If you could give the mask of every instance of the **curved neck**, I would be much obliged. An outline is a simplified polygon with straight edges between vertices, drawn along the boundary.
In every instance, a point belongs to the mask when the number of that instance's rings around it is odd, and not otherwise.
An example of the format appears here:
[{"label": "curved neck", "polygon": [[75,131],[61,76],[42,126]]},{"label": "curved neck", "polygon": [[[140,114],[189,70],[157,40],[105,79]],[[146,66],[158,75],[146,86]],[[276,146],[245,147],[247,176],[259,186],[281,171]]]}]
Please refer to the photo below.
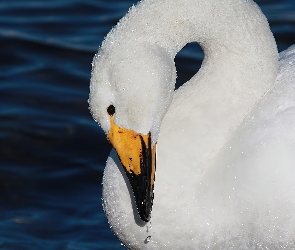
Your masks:
[{"label": "curved neck", "polygon": [[156,45],[166,49],[169,54],[174,58],[177,53],[188,43],[193,42],[198,42],[203,48],[205,53],[216,52],[216,47],[222,48],[227,48],[236,53],[256,53],[259,49],[266,48],[271,50],[270,53],[274,52],[276,46],[268,26],[268,22],[256,4],[250,0],[227,0],[223,1],[207,0],[185,0],[181,1],[167,0],[146,0],[141,2],[135,7],[131,8],[129,12],[107,36],[102,46],[111,44],[123,46],[127,46],[131,49],[135,46],[141,46],[145,44]]},{"label": "curved neck", "polygon": [[[257,99],[273,85],[277,70],[277,61],[278,57],[276,44],[266,19],[256,4],[250,0],[226,0],[222,1],[210,0],[185,0],[181,1],[167,0],[148,0],[140,2],[136,7],[131,8],[129,12],[108,35],[101,48],[110,48],[113,54],[117,46],[120,53],[126,50],[126,56],[133,50],[141,50],[146,47],[151,49],[155,46],[159,46],[167,52],[172,59],[187,43],[198,42],[204,50],[205,57],[203,62],[202,69],[199,73],[199,79],[204,72],[208,73],[218,76],[218,71],[224,70],[222,65],[226,65],[232,69],[227,71],[236,75],[236,83],[245,91],[248,87],[250,93],[255,88],[253,99]],[[237,77],[243,75],[239,80]]]},{"label": "curved neck", "polygon": [[[207,146],[199,149],[200,159],[208,159],[210,154],[219,150],[220,148],[255,105],[258,100],[274,85],[277,72],[277,51],[275,42],[266,19],[255,2],[242,0],[226,0],[222,1],[210,0],[185,0],[181,1],[169,0],[146,0],[130,10],[130,12],[106,38],[101,49],[111,48],[112,52],[116,50],[116,46],[120,47],[120,53],[125,50],[127,54],[132,50],[138,50],[142,47],[148,48],[159,47],[163,48],[172,60],[180,49],[188,43],[193,42],[198,42],[204,50],[205,57],[201,68],[197,74],[181,88],[175,92],[172,104],[163,122],[165,126],[176,129],[180,126],[197,131],[194,136],[188,134],[189,140],[207,141]],[[185,112],[181,107],[185,106]]]}]

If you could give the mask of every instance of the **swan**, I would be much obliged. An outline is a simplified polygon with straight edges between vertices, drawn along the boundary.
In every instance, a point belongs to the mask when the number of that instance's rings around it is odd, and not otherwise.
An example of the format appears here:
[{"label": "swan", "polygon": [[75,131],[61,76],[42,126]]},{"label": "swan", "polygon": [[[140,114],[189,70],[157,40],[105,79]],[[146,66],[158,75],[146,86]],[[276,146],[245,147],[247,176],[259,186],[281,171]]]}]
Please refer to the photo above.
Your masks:
[{"label": "swan", "polygon": [[[107,35],[93,61],[90,87],[89,106],[93,117],[99,124],[114,147],[107,160],[103,180],[103,207],[110,226],[117,237],[128,249],[295,249],[295,53],[295,45],[279,55],[267,21],[257,4],[250,0],[144,0],[131,8],[127,14]],[[200,70],[187,82],[175,92],[176,70],[174,62],[175,55],[189,42],[198,42],[204,51],[204,58]]]}]

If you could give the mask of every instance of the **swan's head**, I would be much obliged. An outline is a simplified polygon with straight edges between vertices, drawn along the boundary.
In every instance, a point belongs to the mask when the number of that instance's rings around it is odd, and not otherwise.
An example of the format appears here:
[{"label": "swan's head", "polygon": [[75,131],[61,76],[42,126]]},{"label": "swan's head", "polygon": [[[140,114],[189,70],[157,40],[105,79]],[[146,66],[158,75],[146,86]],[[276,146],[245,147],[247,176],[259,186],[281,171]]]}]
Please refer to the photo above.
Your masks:
[{"label": "swan's head", "polygon": [[176,78],[176,72],[173,58],[165,51],[159,47],[143,47],[134,48],[127,46],[114,45],[107,48],[102,47],[94,59],[91,79],[89,103],[91,112],[94,118],[100,125],[116,150],[130,182],[133,190],[138,211],[141,219],[149,222],[153,199],[153,188],[155,169],[155,156],[156,152],[155,148],[159,133],[159,129],[163,118],[171,102]]}]

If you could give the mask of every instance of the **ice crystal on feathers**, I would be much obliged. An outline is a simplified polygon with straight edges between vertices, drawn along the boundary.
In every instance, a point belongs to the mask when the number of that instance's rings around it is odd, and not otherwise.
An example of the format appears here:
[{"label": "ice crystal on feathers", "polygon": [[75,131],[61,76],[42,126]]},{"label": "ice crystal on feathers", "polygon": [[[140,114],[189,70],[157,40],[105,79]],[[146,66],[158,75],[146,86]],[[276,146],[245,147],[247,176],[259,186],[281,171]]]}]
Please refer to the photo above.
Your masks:
[{"label": "ice crystal on feathers", "polygon": [[[121,165],[114,151],[110,154],[104,174],[103,186],[104,208],[113,230],[126,247],[133,249],[182,249],[277,249],[281,247],[295,248],[295,211],[294,160],[294,134],[294,88],[291,82],[295,73],[287,73],[295,67],[289,62],[294,62],[294,48],[281,55],[280,72],[276,81],[278,69],[278,55],[275,42],[266,19],[256,4],[249,0],[146,0],[131,8],[129,12],[107,36],[93,62],[89,102],[93,116],[107,133],[110,126],[106,108],[111,104],[116,107],[115,122],[120,126],[144,133],[151,131],[154,142],[159,138],[157,148],[157,166],[154,203],[151,221],[154,227],[147,233],[136,212],[132,192]],[[198,42],[204,50],[204,61],[198,73],[181,88],[173,92],[176,75],[173,59],[179,50],[189,42]],[[153,238],[147,245],[144,241],[149,235]]]}]

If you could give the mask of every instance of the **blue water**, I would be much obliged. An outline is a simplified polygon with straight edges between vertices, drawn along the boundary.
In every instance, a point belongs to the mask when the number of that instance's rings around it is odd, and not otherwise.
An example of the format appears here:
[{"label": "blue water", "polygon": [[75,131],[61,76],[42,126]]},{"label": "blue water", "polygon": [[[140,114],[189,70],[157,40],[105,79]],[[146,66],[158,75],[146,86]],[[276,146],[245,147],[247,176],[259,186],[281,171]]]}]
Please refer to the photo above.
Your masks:
[{"label": "blue water", "polygon": [[[101,206],[101,184],[104,165],[111,148],[102,131],[89,114],[87,100],[92,59],[104,37],[110,29],[136,1],[125,0],[0,0],[0,249],[123,249],[109,228]],[[295,43],[295,0],[259,0],[259,4],[269,21],[280,51]],[[198,46],[190,45],[182,50],[176,60],[179,78],[178,84],[187,80],[195,73],[202,60],[202,52]]]}]

